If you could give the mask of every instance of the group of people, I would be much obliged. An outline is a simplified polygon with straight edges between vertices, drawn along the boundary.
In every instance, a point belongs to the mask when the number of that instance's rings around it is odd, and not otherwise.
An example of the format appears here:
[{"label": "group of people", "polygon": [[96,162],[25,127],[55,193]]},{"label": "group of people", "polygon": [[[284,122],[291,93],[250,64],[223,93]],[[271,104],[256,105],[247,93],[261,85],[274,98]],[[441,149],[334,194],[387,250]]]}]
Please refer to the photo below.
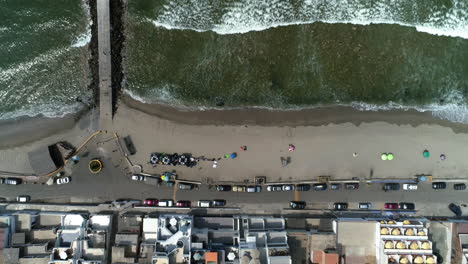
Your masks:
[{"label": "group of people", "polygon": [[153,152],[155,153],[151,153],[149,163],[153,165],[153,166],[160,165],[171,165],[175,166],[180,165],[190,167],[194,167],[197,163],[196,159],[194,158],[189,154],[184,154],[180,155],[176,153],[172,154],[165,153],[161,153]]}]

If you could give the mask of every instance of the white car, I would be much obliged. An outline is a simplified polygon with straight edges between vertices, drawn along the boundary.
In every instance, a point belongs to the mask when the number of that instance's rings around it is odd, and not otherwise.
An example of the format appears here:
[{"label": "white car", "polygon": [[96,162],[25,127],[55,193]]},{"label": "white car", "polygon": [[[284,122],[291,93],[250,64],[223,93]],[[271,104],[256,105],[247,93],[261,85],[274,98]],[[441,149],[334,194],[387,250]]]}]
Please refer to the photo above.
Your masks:
[{"label": "white car", "polygon": [[163,207],[173,207],[174,203],[172,199],[161,199],[163,200],[159,200],[158,205],[158,206]]},{"label": "white car", "polygon": [[416,190],[418,189],[418,185],[416,184],[403,184],[403,190]]},{"label": "white car", "polygon": [[30,199],[30,196],[26,195],[19,195],[21,196],[17,196],[16,199],[19,202],[24,203],[30,201],[31,197]]},{"label": "white car", "polygon": [[61,177],[63,178],[58,178],[57,180],[57,184],[66,184],[70,182],[71,178],[69,177]]},{"label": "white car", "polygon": [[198,206],[201,207],[210,207],[212,201],[206,200],[201,200],[199,201],[198,202]]},{"label": "white car", "polygon": [[132,175],[131,179],[137,181],[144,181],[145,177],[146,176],[140,175]]},{"label": "white car", "polygon": [[294,185],[290,184],[286,184],[288,185],[283,185],[282,188],[283,191],[294,191],[295,189]]}]

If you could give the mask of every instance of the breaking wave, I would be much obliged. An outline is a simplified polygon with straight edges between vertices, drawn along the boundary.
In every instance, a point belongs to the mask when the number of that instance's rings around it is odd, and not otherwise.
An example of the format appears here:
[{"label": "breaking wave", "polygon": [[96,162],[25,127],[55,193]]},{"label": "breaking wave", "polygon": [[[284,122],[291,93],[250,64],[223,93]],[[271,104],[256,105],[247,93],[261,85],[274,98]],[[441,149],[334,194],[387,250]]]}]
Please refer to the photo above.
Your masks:
[{"label": "breaking wave", "polygon": [[[390,102],[386,104],[373,104],[362,102],[340,103],[334,105],[339,106],[347,106],[362,111],[378,111],[401,110],[415,110],[419,112],[430,112],[434,117],[445,120],[458,123],[468,124],[468,108],[461,98],[458,104],[456,102],[445,104],[432,104],[421,106],[410,106],[399,104],[394,102]],[[141,96],[130,90],[124,88],[124,93],[135,100],[147,104],[155,103],[167,105],[187,110],[193,110],[202,111],[213,110],[244,109],[244,106],[234,107],[195,106],[189,106],[185,105],[171,95],[165,92],[165,96],[159,96],[156,98],[148,98],[148,96]],[[283,111],[306,109],[322,107],[326,107],[326,105],[316,105],[314,106],[288,106],[280,110],[285,110]],[[266,106],[249,106],[249,108],[253,108],[275,110],[279,110],[278,108]]]},{"label": "breaking wave", "polygon": [[244,33],[252,31],[259,31],[274,27],[301,24],[308,24],[316,22],[333,23],[347,23],[363,25],[376,24],[396,24],[412,27],[421,32],[437,35],[468,38],[468,2],[463,0],[440,1],[434,0],[417,0],[413,1],[401,0],[378,0],[374,1],[360,0],[339,1],[307,0],[292,1],[276,0],[267,1],[259,0],[248,0],[220,1],[209,4],[205,1],[193,0],[178,1],[168,0],[156,12],[156,18],[149,18],[154,25],[168,29],[180,29],[200,31],[213,31],[219,34],[231,34]]}]

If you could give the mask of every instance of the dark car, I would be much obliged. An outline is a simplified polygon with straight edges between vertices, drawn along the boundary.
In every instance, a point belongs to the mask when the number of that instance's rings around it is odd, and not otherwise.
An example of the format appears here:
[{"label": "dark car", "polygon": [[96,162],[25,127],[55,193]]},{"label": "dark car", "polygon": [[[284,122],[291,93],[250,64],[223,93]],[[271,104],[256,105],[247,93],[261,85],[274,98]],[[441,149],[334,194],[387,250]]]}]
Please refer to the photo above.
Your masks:
[{"label": "dark car", "polygon": [[398,203],[385,203],[384,206],[385,209],[398,209]]},{"label": "dark car", "polygon": [[221,192],[226,191],[231,191],[232,189],[233,188],[229,185],[217,185],[216,188],[216,190]]},{"label": "dark car", "polygon": [[345,188],[349,190],[355,189],[359,189],[359,183],[345,183]]},{"label": "dark car", "polygon": [[457,183],[459,184],[454,184],[454,190],[464,190],[466,189],[466,185],[463,183]]},{"label": "dark car", "polygon": [[306,207],[306,203],[303,201],[291,201],[290,203],[290,207],[293,209],[304,209]]},{"label": "dark car", "polygon": [[341,189],[341,184],[339,183],[334,183],[332,184],[331,185],[331,190],[337,190]]},{"label": "dark car", "polygon": [[299,191],[309,191],[311,188],[310,184],[299,184],[296,186],[296,190]]},{"label": "dark car", "polygon": [[444,182],[435,182],[433,183],[432,184],[432,188],[435,189],[446,189],[446,183]]},{"label": "dark car", "polygon": [[398,183],[385,183],[383,186],[383,190],[386,191],[395,191],[400,189],[400,184]]},{"label": "dark car", "polygon": [[327,184],[321,183],[317,184],[315,184],[314,183],[313,188],[315,191],[326,190],[327,188]]},{"label": "dark car", "polygon": [[278,191],[282,191],[282,185],[268,185],[267,187],[267,191],[271,191],[274,192]]},{"label": "dark car", "polygon": [[214,207],[218,207],[225,206],[226,204],[226,200],[213,200],[212,202],[212,206]]},{"label": "dark car", "polygon": [[415,208],[415,204],[413,203],[400,203],[399,205],[399,209],[406,210],[414,210]]},{"label": "dark car", "polygon": [[334,203],[334,209],[337,210],[347,210],[348,206],[348,204],[346,203]]},{"label": "dark car", "polygon": [[191,202],[189,201],[183,200],[178,201],[176,203],[176,207],[189,207],[191,206]]},{"label": "dark car", "polygon": [[458,206],[453,203],[451,203],[450,205],[449,203],[449,208],[456,216],[460,217],[462,214],[462,212],[460,206]]}]

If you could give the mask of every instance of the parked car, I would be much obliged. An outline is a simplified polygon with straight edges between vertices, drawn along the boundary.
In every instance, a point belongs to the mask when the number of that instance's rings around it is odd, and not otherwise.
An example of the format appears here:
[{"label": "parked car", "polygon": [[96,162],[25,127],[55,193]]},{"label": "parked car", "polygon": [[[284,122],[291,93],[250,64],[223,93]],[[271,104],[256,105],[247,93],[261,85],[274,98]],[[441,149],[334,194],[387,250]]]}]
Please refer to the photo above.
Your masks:
[{"label": "parked car", "polygon": [[158,206],[158,201],[159,200],[155,199],[148,198],[143,201],[143,205],[152,206]]},{"label": "parked car", "polygon": [[247,186],[247,190],[245,191],[250,192],[261,192],[261,186]]},{"label": "parked car", "polygon": [[194,186],[193,184],[187,183],[178,183],[178,189],[181,190],[192,190]]},{"label": "parked car", "polygon": [[131,179],[135,181],[143,181],[145,180],[145,176],[136,174],[132,175]]},{"label": "parked car", "polygon": [[335,210],[347,210],[348,206],[348,204],[346,203],[334,203],[334,206],[333,206]]},{"label": "parked car", "polygon": [[345,188],[349,190],[355,189],[359,189],[359,183],[345,183]]},{"label": "parked car", "polygon": [[31,200],[31,197],[27,195],[20,195],[16,197],[16,201],[19,202],[23,203],[27,202]]},{"label": "parked car", "polygon": [[198,202],[198,207],[210,207],[211,203],[211,201],[209,200],[201,200],[199,201]]},{"label": "parked car", "polygon": [[285,184],[287,185],[283,185],[282,188],[283,191],[294,191],[295,188],[294,185],[290,184]]},{"label": "parked car", "polygon": [[311,188],[310,184],[299,184],[297,185],[296,186],[296,190],[299,191],[309,191]]},{"label": "parked car", "polygon": [[365,203],[359,203],[359,209],[363,209],[367,210],[372,208],[372,204],[368,202],[363,202]]},{"label": "parked car", "polygon": [[62,184],[66,184],[70,182],[71,178],[69,177],[61,177],[63,178],[58,178],[56,182],[58,185]]},{"label": "parked car", "polygon": [[212,202],[212,206],[215,207],[221,207],[226,205],[226,200],[221,200],[217,199],[219,200],[213,200]]},{"label": "parked car", "polygon": [[158,201],[158,206],[163,207],[173,207],[174,203],[172,199],[163,199]]},{"label": "parked car", "polygon": [[385,203],[384,206],[385,209],[398,209],[398,203]]},{"label": "parked car", "polygon": [[403,190],[406,190],[411,191],[416,190],[418,189],[418,185],[416,184],[403,184]]},{"label": "parked car", "polygon": [[273,192],[280,191],[282,190],[282,186],[280,185],[268,185],[267,187],[267,191],[271,191]]},{"label": "parked car", "polygon": [[457,183],[459,184],[454,184],[454,190],[464,190],[466,189],[466,185],[463,183]]},{"label": "parked car", "polygon": [[226,191],[230,191],[232,190],[232,186],[230,185],[217,185],[216,188],[217,191],[222,192]]},{"label": "parked car", "polygon": [[340,190],[341,188],[341,183],[332,183],[331,186],[331,190]]},{"label": "parked car", "polygon": [[399,205],[399,209],[408,210],[414,210],[415,208],[415,204],[413,203],[400,203]]},{"label": "parked car", "polygon": [[15,178],[7,178],[5,179],[4,180],[4,184],[11,185],[17,185],[21,183],[22,182],[21,179]]},{"label": "parked car", "polygon": [[189,207],[191,206],[191,202],[189,201],[184,200],[180,200],[176,202],[176,207]]},{"label": "parked car", "polygon": [[306,202],[302,201],[291,201],[290,203],[290,207],[293,209],[305,209],[306,205]]},{"label": "parked car", "polygon": [[233,186],[233,191],[236,192],[245,192],[246,190],[246,186]]},{"label": "parked car", "polygon": [[458,217],[462,216],[462,214],[461,207],[456,205],[457,204],[452,203],[450,204],[449,205],[449,209]]},{"label": "parked car", "polygon": [[444,182],[435,182],[433,183],[432,184],[432,188],[435,189],[446,189],[446,183]]},{"label": "parked car", "polygon": [[400,189],[400,184],[398,183],[385,183],[383,186],[383,190],[386,191],[395,191]]},{"label": "parked car", "polygon": [[318,183],[320,184],[315,184],[314,183],[313,188],[315,191],[326,190],[327,188],[327,184],[323,183]]}]

